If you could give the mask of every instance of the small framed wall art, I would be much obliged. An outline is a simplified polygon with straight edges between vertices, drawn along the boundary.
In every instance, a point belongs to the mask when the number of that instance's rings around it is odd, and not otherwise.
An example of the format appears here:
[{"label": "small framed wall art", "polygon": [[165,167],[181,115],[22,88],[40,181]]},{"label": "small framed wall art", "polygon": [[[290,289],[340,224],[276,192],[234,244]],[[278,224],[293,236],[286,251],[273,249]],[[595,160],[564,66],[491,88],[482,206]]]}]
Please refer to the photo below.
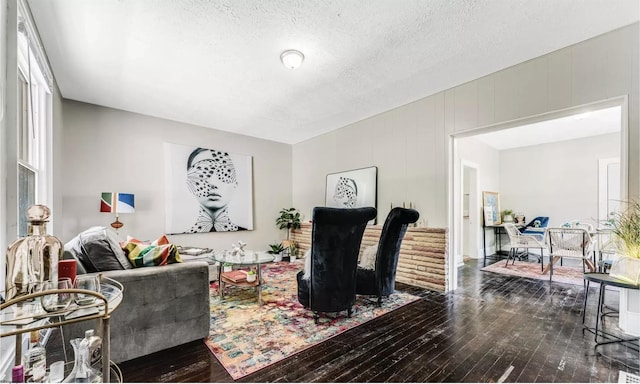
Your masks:
[{"label": "small framed wall art", "polygon": [[325,205],[328,207],[347,208],[370,207],[377,208],[377,167],[371,167],[329,174],[327,175],[326,180]]}]

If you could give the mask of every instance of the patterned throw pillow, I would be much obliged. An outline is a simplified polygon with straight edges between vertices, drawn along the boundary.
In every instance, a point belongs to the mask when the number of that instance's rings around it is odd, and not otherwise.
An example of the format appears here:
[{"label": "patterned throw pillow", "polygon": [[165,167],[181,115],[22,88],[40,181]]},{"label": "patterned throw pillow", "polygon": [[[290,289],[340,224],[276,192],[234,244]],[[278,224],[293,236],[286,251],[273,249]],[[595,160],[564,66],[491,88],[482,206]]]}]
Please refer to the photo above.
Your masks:
[{"label": "patterned throw pillow", "polygon": [[363,269],[375,270],[375,266],[376,260],[377,255],[378,243],[367,247],[363,250],[362,255],[359,261],[358,266]]},{"label": "patterned throw pillow", "polygon": [[150,243],[129,237],[123,247],[125,253],[133,266],[137,268],[142,267],[165,265],[175,263],[181,263],[182,261],[175,244],[171,244],[165,235]]}]

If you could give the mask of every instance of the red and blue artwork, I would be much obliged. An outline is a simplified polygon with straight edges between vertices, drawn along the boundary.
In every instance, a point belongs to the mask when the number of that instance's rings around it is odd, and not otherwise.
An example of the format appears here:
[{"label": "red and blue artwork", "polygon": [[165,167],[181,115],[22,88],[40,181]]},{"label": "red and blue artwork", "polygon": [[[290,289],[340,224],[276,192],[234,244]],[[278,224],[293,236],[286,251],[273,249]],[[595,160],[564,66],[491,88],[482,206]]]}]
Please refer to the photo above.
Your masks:
[{"label": "red and blue artwork", "polygon": [[121,213],[135,213],[134,194],[126,193],[120,193],[102,192],[100,212]]}]

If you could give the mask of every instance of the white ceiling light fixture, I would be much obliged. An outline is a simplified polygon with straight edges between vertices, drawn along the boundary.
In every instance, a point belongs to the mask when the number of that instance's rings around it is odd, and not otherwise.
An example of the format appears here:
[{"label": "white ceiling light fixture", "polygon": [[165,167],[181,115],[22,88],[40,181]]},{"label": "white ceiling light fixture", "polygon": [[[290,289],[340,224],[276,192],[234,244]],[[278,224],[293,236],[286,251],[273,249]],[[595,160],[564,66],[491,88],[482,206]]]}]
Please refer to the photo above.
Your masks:
[{"label": "white ceiling light fixture", "polygon": [[303,53],[297,50],[287,50],[281,53],[280,58],[282,62],[287,68],[292,69],[296,69],[301,66],[304,60],[304,56]]}]

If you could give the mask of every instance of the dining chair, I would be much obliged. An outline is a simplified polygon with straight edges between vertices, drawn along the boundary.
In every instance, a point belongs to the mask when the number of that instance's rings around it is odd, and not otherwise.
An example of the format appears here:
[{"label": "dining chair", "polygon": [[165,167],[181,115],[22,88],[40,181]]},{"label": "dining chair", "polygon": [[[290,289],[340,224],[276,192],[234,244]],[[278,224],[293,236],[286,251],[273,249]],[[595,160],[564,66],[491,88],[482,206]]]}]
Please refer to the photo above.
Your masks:
[{"label": "dining chair", "polygon": [[539,235],[522,234],[513,223],[505,223],[504,227],[509,237],[510,245],[510,250],[506,262],[505,267],[508,266],[509,259],[513,259],[512,266],[515,262],[515,258],[519,256],[518,251],[520,249],[524,249],[526,253],[525,253],[528,257],[528,250],[532,248],[540,249],[540,254],[537,258],[541,264],[541,270],[544,270],[544,264],[543,260],[544,254],[544,249],[548,247],[544,242],[544,231],[542,234],[542,239],[541,241]]},{"label": "dining chair", "polygon": [[582,260],[583,272],[587,269],[591,272],[595,272],[596,268],[589,256],[589,252],[592,240],[588,231],[583,228],[569,228],[562,227],[558,228],[547,228],[547,242],[549,249],[549,263],[547,269],[542,270],[545,274],[548,268],[550,272],[550,281],[552,281],[553,273],[553,265],[559,260],[565,258],[569,258]]}]

